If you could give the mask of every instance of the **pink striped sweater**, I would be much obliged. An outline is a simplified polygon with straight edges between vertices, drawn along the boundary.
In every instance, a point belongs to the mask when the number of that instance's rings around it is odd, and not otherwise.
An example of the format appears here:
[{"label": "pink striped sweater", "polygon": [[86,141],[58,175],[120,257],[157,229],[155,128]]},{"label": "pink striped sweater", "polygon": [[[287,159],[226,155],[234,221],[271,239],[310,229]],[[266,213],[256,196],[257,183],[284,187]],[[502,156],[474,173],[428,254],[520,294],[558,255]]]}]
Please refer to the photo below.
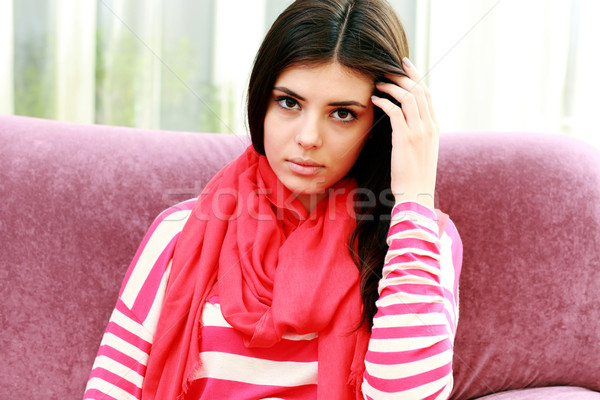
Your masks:
[{"label": "pink striped sweater", "polygon": [[[405,202],[394,206],[387,242],[389,247],[379,287],[379,299],[365,363],[366,370],[361,388],[365,399],[447,399],[452,389],[452,368],[453,344],[458,318],[458,282],[462,258],[462,243],[455,227],[450,220],[440,235],[433,211],[417,203]],[[155,220],[142,242],[125,277],[116,306],[110,318],[87,384],[84,399],[140,399],[146,366],[159,316],[169,274],[174,246],[194,204],[193,199],[165,211]],[[217,297],[213,297],[205,306],[203,314],[202,367],[191,390],[196,399],[316,399],[317,371],[317,333],[310,335],[286,334],[281,342],[271,349],[248,349],[243,344],[242,337],[222,318]]]}]

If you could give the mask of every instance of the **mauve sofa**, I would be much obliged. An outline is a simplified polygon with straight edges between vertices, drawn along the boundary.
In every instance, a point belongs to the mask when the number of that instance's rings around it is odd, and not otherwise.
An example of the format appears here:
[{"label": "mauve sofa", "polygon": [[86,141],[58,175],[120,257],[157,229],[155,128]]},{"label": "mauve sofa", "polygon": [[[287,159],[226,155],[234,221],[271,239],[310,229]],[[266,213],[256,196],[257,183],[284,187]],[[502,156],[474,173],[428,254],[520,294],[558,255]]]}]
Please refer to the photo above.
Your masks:
[{"label": "mauve sofa", "polygon": [[[104,329],[115,302],[123,276],[147,227],[160,211],[184,199],[194,197],[217,170],[243,150],[249,140],[237,136],[185,133],[75,124],[23,117],[0,116],[0,368],[0,399],[80,399]],[[600,399],[600,152],[574,140],[552,135],[495,133],[442,134],[438,178],[438,205],[454,219],[464,242],[464,257],[460,293],[460,318],[454,358],[455,382],[454,399],[484,398],[497,400]]]}]

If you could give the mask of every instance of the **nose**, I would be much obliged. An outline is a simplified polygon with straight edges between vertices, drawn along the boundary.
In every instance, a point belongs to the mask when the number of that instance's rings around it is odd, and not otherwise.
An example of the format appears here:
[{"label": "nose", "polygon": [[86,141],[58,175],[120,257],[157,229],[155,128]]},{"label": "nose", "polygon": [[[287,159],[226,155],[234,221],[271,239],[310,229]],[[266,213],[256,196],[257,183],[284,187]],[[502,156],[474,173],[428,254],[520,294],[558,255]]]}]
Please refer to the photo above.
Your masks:
[{"label": "nose", "polygon": [[299,127],[295,138],[298,145],[305,149],[311,149],[320,147],[322,144],[322,128],[319,123],[318,118],[310,116],[306,116],[301,123]]}]

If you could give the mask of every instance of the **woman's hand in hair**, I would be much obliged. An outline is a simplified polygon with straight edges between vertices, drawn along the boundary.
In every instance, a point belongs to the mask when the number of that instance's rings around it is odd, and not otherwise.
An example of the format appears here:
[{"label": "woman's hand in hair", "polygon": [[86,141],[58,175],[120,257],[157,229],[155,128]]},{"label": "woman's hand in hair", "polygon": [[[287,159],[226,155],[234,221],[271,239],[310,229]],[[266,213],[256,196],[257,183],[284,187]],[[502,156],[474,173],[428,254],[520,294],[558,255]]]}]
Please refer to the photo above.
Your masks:
[{"label": "woman's hand in hair", "polygon": [[433,209],[439,144],[439,129],[435,116],[429,90],[422,82],[414,66],[406,57],[403,61],[403,66],[408,76],[386,76],[392,83],[376,83],[376,89],[389,95],[397,101],[401,106],[396,105],[390,100],[376,96],[372,98],[373,104],[381,108],[390,118],[392,129],[391,189],[394,194],[396,202],[407,201],[415,201]]}]

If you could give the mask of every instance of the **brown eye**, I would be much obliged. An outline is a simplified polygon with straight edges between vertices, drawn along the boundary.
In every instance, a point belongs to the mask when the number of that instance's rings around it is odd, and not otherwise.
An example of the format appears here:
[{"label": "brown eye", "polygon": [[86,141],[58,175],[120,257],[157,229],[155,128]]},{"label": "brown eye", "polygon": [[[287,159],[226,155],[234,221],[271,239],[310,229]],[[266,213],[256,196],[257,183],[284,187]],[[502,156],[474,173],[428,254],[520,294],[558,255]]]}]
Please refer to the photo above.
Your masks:
[{"label": "brown eye", "polygon": [[348,109],[345,109],[341,108],[343,109],[338,109],[334,111],[332,115],[333,115],[335,119],[337,119],[342,122],[349,122],[353,121],[356,117],[355,113]]},{"label": "brown eye", "polygon": [[282,108],[290,110],[294,110],[299,108],[299,106],[298,102],[294,99],[290,97],[284,96],[280,96],[282,97],[279,97],[275,100]]}]

